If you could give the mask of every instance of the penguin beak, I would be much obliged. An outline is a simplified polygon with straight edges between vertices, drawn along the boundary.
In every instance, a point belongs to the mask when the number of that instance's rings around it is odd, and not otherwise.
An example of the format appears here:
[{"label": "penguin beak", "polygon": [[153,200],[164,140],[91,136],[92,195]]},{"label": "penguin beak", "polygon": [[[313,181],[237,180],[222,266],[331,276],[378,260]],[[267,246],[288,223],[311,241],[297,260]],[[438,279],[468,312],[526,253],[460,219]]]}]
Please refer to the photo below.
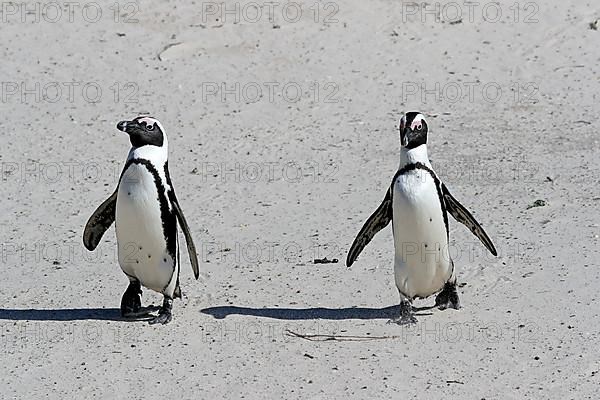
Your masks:
[{"label": "penguin beak", "polygon": [[117,124],[117,129],[126,133],[128,133],[127,130],[127,126],[130,121],[122,121]]}]

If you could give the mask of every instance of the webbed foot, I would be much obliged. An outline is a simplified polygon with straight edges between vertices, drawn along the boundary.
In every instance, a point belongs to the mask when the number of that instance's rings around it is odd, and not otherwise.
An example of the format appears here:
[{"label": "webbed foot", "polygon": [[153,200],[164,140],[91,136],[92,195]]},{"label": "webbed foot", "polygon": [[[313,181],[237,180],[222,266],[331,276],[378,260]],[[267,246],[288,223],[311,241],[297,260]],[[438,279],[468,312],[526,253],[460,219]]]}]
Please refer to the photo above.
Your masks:
[{"label": "webbed foot", "polygon": [[163,305],[160,309],[158,315],[149,321],[149,324],[166,324],[170,322],[172,318],[172,309],[173,299],[166,296],[164,298]]},{"label": "webbed foot", "polygon": [[454,283],[447,282],[444,287],[442,291],[437,295],[435,300],[435,304],[439,309],[443,310],[449,308],[460,309],[460,302],[456,286],[456,282]]},{"label": "webbed foot", "polygon": [[411,302],[408,300],[402,300],[400,304],[400,312],[398,316],[387,322],[390,323],[395,323],[399,325],[405,325],[418,323],[413,311]]}]

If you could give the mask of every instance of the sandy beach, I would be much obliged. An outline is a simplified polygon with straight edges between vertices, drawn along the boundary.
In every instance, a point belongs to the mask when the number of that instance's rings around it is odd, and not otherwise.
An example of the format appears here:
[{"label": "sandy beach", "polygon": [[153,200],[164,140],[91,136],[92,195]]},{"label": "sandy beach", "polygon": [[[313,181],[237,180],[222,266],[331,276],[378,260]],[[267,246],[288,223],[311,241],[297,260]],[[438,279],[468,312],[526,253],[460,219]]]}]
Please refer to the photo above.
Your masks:
[{"label": "sandy beach", "polygon": [[[592,1],[410,3],[389,1],[299,2],[142,2],[2,3],[0,29],[1,200],[0,371],[0,398],[195,399],[597,399],[600,382],[600,229],[599,4]],[[200,279],[195,281],[184,247],[181,260],[182,300],[175,300],[172,323],[162,326],[122,320],[118,311],[128,280],[119,267],[114,226],[93,253],[82,244],[83,228],[91,213],[114,191],[131,143],[115,124],[147,112],[161,120],[168,136],[171,177],[198,248]],[[378,207],[398,167],[400,147],[396,125],[403,111],[420,110],[429,122],[428,155],[438,175],[484,227],[499,251],[494,258],[462,224],[450,219],[451,253],[456,266],[462,310],[433,310],[434,298],[416,301],[418,324],[405,326],[387,323],[399,307],[393,272],[394,254],[391,226],[379,233],[349,270],[345,265],[346,253],[365,220]],[[161,295],[145,289],[143,304],[161,304]]]}]

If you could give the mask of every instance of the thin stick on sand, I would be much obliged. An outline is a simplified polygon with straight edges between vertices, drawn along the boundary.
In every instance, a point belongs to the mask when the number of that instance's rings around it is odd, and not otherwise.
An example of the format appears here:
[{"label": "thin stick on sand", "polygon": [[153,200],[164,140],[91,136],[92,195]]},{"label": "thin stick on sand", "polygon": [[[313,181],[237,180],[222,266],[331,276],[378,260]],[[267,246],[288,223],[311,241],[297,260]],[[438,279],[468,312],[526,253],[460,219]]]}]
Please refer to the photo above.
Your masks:
[{"label": "thin stick on sand", "polygon": [[311,341],[365,341],[378,340],[395,339],[399,339],[401,336],[364,336],[342,335],[333,335],[311,334],[302,334],[286,329],[286,335],[300,338]]}]

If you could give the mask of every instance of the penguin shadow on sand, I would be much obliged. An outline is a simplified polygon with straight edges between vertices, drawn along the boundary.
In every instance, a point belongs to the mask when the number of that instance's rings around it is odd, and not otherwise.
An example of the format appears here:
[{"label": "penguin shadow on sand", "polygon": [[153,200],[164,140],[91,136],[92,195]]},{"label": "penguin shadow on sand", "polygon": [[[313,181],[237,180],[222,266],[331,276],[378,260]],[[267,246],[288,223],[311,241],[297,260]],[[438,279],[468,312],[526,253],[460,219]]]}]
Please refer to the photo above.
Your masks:
[{"label": "penguin shadow on sand", "polygon": [[[119,308],[64,308],[62,309],[0,309],[0,320],[25,321],[72,321],[93,320],[116,321],[132,321],[132,319],[122,317]],[[154,306],[147,307],[149,312],[157,310],[160,307]],[[150,317],[136,319],[139,320],[145,320]]]},{"label": "penguin shadow on sand", "polygon": [[[212,316],[216,319],[223,319],[228,316],[233,315],[238,315],[277,319],[284,320],[312,320],[316,319],[331,320],[343,320],[350,319],[367,320],[384,319],[391,320],[400,313],[400,304],[381,308],[354,307],[342,308],[274,308],[257,308],[234,306],[219,306],[202,309],[201,312]],[[426,306],[424,307],[413,307],[416,316],[423,316],[432,315],[432,312],[426,312],[437,307],[434,306]]]}]

